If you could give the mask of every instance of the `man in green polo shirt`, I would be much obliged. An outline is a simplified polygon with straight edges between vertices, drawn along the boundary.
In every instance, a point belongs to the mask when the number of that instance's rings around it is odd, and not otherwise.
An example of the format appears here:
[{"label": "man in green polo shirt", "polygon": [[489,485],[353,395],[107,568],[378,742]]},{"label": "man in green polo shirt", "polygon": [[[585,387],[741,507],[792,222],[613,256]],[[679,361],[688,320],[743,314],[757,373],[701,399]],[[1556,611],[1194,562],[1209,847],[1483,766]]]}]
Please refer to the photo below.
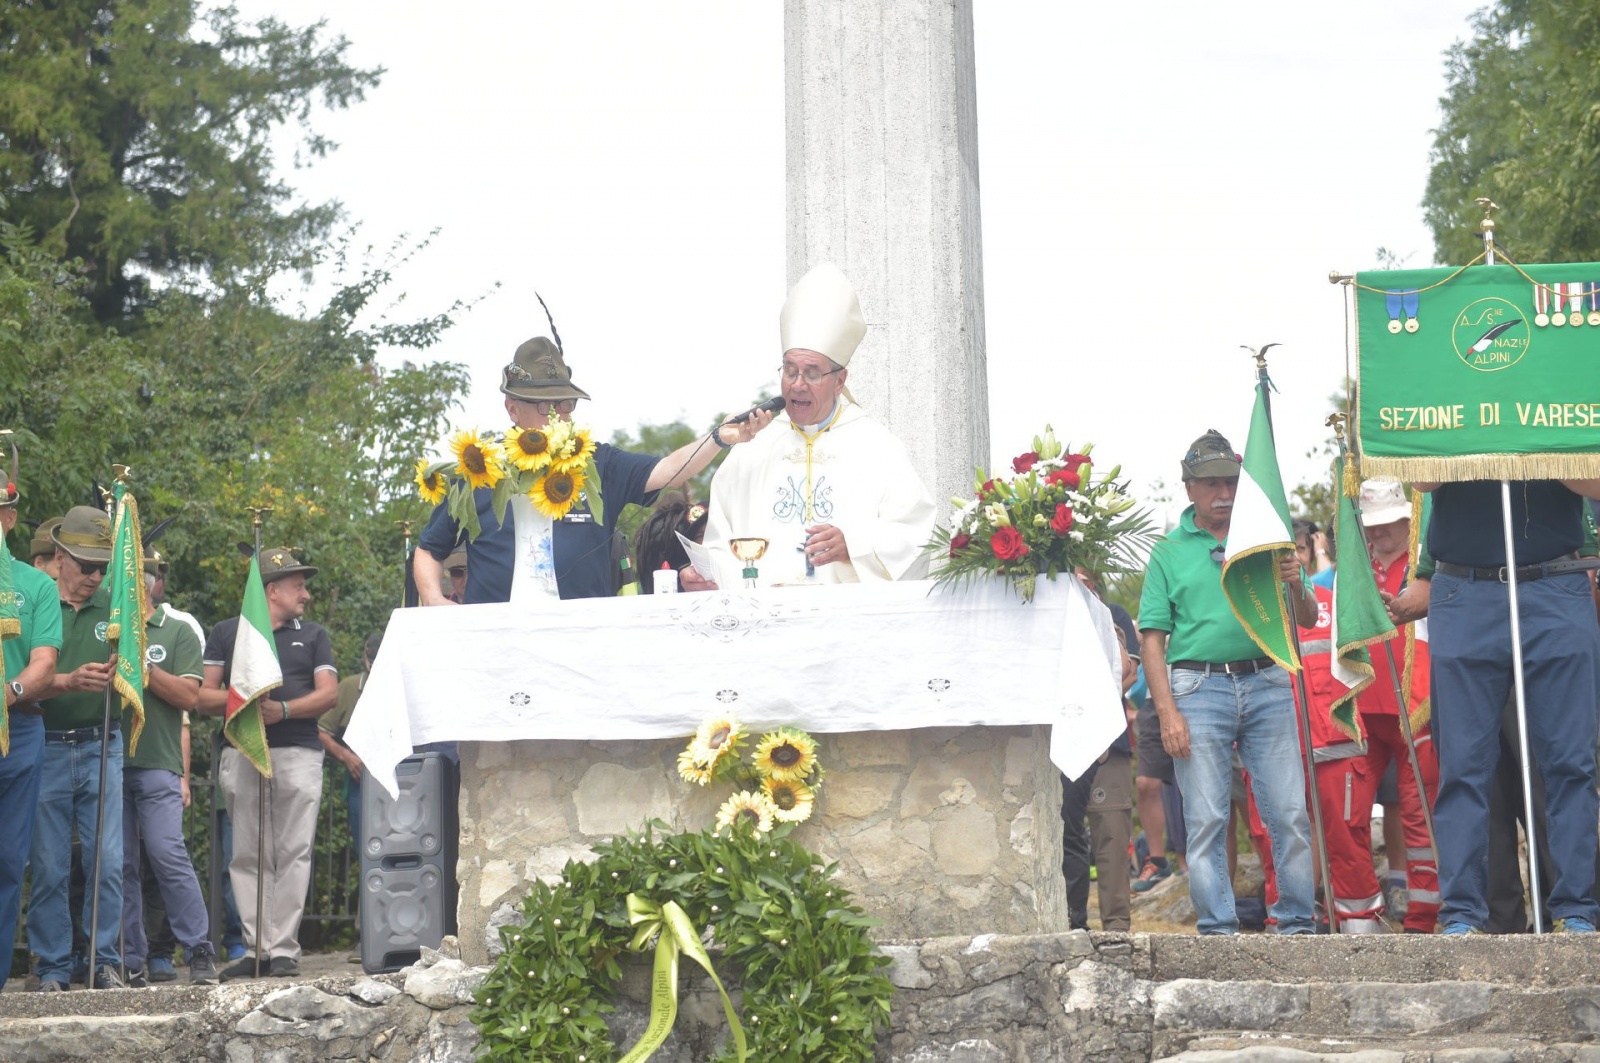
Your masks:
[{"label": "man in green polo shirt", "polygon": [[[0,613],[10,616],[13,608],[21,631],[2,643],[5,683],[3,691],[10,750],[0,758],[0,943],[14,941],[20,903],[23,874],[30,848],[41,781],[44,749],[44,726],[37,698],[54,674],[61,641],[61,619],[56,587],[44,573],[0,551],[0,565],[8,567],[11,588],[6,599],[0,599]],[[11,964],[0,964],[0,989],[4,988]]]},{"label": "man in green polo shirt", "polygon": [[[1174,773],[1184,801],[1192,898],[1201,934],[1234,934],[1239,928],[1224,844],[1231,801],[1233,753],[1237,747],[1271,837],[1279,894],[1271,909],[1280,934],[1314,934],[1310,832],[1297,724],[1289,675],[1262,653],[1234,615],[1221,586],[1221,571],[1241,462],[1225,438],[1212,430],[1194,442],[1180,464],[1190,502],[1176,528],[1156,544],[1149,562],[1140,603],[1141,654],[1150,694],[1160,719],[1162,744],[1174,759]],[[1302,573],[1292,552],[1280,563],[1280,575],[1295,599],[1298,623],[1309,627],[1318,616],[1315,598],[1302,592]]]},{"label": "man in green polo shirt", "polygon": [[[99,908],[92,981],[96,988],[119,987],[118,918],[122,908],[122,742],[116,716],[109,728],[102,729],[106,689],[114,674],[113,648],[108,646],[109,592],[101,585],[113,550],[110,518],[94,507],[74,507],[52,533],[58,567],[57,585],[63,644],[55,676],[40,695],[45,731],[43,771],[31,845],[32,882],[28,910],[28,940],[37,956],[41,991],[66,990],[71,968],[72,923],[69,915],[68,886],[73,830],[81,840],[86,870],[99,846]],[[85,893],[82,926],[90,926],[94,891]],[[105,805],[99,803],[102,742],[105,747]]]},{"label": "man in green polo shirt", "polygon": [[[148,947],[144,924],[141,854],[147,855],[174,936],[186,951],[194,985],[218,983],[207,910],[183,835],[183,781],[186,775],[183,747],[183,714],[195,707],[203,674],[202,643],[189,626],[155,606],[153,594],[146,594],[147,677],[144,701],[146,724],[136,752],[127,758],[124,767],[123,813],[124,957],[131,981],[143,976]],[[159,558],[146,562],[147,593],[155,591]]]}]

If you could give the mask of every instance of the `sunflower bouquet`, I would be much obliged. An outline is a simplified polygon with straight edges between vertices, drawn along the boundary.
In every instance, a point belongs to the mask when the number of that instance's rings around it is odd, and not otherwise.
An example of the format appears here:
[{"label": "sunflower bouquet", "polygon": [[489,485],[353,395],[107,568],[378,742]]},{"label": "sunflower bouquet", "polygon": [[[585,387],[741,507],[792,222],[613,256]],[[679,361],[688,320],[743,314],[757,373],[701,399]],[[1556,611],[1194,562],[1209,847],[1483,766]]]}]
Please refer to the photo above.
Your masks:
[{"label": "sunflower bouquet", "polygon": [[513,494],[525,494],[537,511],[560,521],[585,495],[597,522],[604,519],[595,456],[596,447],[588,428],[577,426],[552,410],[546,425],[539,429],[512,426],[502,435],[471,430],[456,433],[449,441],[452,458],[438,462],[417,460],[415,478],[422,499],[432,505],[448,501],[448,511],[471,540],[481,533],[474,493],[480,489],[491,489],[493,509],[497,521],[504,522],[506,508]]},{"label": "sunflower bouquet", "polygon": [[939,583],[963,582],[980,576],[1010,579],[1025,602],[1032,599],[1039,576],[1049,579],[1080,566],[1099,574],[1137,571],[1153,537],[1149,517],[1126,493],[1127,481],[1119,481],[1120,465],[1095,480],[1090,444],[1077,451],[1058,442],[1048,424],[1043,435],[1032,438],[1032,449],[1013,459],[1013,476],[990,476],[979,470],[973,497],[952,499],[956,508],[950,525],[937,528],[926,549],[945,560],[934,574]]},{"label": "sunflower bouquet", "polygon": [[737,788],[718,811],[716,821],[718,832],[744,826],[760,833],[770,832],[776,825],[800,823],[810,818],[823,777],[815,740],[808,733],[792,727],[780,727],[759,737],[746,759],[743,749],[750,736],[734,718],[713,718],[702,725],[678,759],[678,771],[683,780],[703,786],[716,782],[731,782]]}]

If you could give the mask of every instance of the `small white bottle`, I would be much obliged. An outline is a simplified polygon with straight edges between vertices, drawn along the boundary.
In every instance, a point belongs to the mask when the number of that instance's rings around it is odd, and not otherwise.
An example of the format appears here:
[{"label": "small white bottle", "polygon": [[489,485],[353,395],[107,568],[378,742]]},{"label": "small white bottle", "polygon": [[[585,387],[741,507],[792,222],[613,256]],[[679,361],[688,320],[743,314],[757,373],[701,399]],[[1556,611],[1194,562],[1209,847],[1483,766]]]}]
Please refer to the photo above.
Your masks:
[{"label": "small white bottle", "polygon": [[654,594],[675,594],[680,592],[678,572],[670,566],[669,562],[663,561],[662,567],[652,573]]}]

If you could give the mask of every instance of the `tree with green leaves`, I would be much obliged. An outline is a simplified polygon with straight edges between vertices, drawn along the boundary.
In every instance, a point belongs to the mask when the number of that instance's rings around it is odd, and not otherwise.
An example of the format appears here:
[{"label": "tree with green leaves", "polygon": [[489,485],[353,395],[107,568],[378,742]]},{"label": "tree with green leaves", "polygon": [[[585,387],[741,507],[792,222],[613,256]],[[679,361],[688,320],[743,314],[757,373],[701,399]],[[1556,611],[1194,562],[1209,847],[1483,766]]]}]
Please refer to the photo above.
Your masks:
[{"label": "tree with green leaves", "polygon": [[1442,99],[1443,119],[1435,134],[1430,175],[1423,203],[1440,263],[1465,263],[1480,253],[1478,196],[1489,196],[1502,207],[1496,239],[1516,261],[1526,263],[1600,260],[1600,126],[1594,103],[1600,99],[1600,6],[1551,0],[1498,0],[1472,17],[1472,36],[1447,52],[1447,92]]},{"label": "tree with green leaves", "polygon": [[335,146],[307,125],[313,104],[345,108],[378,83],[381,70],[362,70],[347,63],[345,39],[324,40],[321,25],[295,29],[270,18],[246,24],[231,6],[205,8],[197,0],[62,0],[0,6],[0,217],[25,228],[47,253],[82,270],[89,283],[85,296],[97,321],[110,322],[147,305],[158,285],[187,277],[236,283],[243,275],[306,267],[339,218],[338,204],[293,204],[294,191],[275,174],[271,139],[278,126],[295,120],[306,130],[302,148],[308,156],[322,156]]}]

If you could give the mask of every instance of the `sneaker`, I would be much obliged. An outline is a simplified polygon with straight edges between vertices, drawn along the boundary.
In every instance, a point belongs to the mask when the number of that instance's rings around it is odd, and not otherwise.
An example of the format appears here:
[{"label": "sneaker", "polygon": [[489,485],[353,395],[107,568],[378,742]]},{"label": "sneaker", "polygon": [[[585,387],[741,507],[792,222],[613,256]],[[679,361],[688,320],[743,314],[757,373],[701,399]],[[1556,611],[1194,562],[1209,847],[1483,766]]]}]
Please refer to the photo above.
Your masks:
[{"label": "sneaker", "polygon": [[290,956],[278,956],[271,959],[269,967],[271,977],[296,977],[300,974],[298,962]]},{"label": "sneaker", "polygon": [[1596,932],[1596,927],[1591,921],[1582,917],[1567,917],[1554,920],[1554,933],[1568,933],[1591,934]]},{"label": "sneaker", "polygon": [[68,985],[58,980],[51,979],[49,980],[43,980],[38,987],[39,992],[60,992],[68,990]]},{"label": "sneaker", "polygon": [[102,966],[96,970],[93,981],[93,988],[99,990],[126,988],[114,967]]},{"label": "sneaker", "polygon": [[1452,922],[1445,925],[1442,931],[1443,936],[1459,936],[1480,935],[1484,932],[1479,929],[1463,922]]},{"label": "sneaker", "polygon": [[176,969],[171,957],[150,957],[148,967],[148,977],[150,982],[155,983],[174,981],[176,977]]},{"label": "sneaker", "polygon": [[126,979],[126,987],[131,988],[147,988],[149,983],[145,971],[141,969],[138,970],[128,969]]},{"label": "sneaker", "polygon": [[220,977],[215,964],[213,953],[208,948],[203,950],[199,949],[191,950],[189,955],[190,983],[197,985],[217,985]]},{"label": "sneaker", "polygon": [[[253,954],[239,959],[225,967],[219,973],[220,982],[226,982],[234,980],[251,979],[258,977],[256,970],[256,961]],[[268,977],[270,970],[270,962],[263,961],[259,977]]]},{"label": "sneaker", "polygon": [[242,959],[247,955],[247,948],[242,944],[233,944],[226,947],[226,957],[230,962]]},{"label": "sneaker", "polygon": [[1147,860],[1137,878],[1131,883],[1131,887],[1134,892],[1142,893],[1147,892],[1172,875],[1172,869],[1170,863],[1157,864],[1154,860]]}]

